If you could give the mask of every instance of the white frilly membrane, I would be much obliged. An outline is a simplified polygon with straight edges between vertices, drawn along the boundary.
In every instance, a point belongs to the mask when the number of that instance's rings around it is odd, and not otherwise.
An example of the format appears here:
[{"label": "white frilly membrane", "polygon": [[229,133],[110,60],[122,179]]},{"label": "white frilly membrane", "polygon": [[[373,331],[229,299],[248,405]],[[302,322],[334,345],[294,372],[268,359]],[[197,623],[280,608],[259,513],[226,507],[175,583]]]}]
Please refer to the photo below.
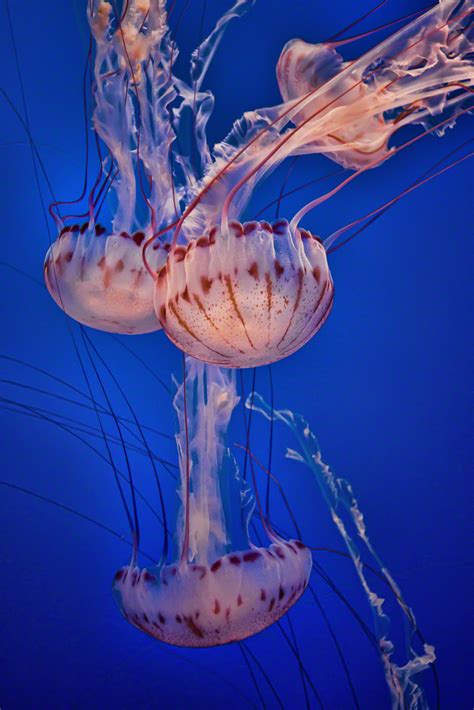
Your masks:
[{"label": "white frilly membrane", "polygon": [[123,615],[135,627],[162,641],[178,646],[205,647],[220,645],[246,638],[270,626],[291,608],[305,591],[311,574],[312,560],[310,550],[299,540],[285,540],[264,526],[269,539],[268,547],[254,545],[249,538],[249,522],[254,510],[254,497],[248,484],[241,478],[234,458],[227,447],[225,438],[231,415],[239,400],[236,394],[235,373],[186,358],[186,380],[179,386],[174,402],[180,425],[177,440],[181,481],[180,489],[181,509],[176,522],[176,550],[172,564],[165,562],[144,570],[137,567],[134,553],[130,565],[119,570],[114,580],[114,593]]},{"label": "white frilly membrane", "polygon": [[[303,417],[288,410],[272,410],[257,392],[246,401],[246,407],[261,414],[267,419],[284,423],[294,434],[298,443],[298,449],[287,449],[286,457],[303,464],[311,470],[335,525],[353,562],[357,575],[362,586],[373,615],[374,627],[386,681],[390,692],[393,710],[421,710],[429,707],[422,687],[417,683],[416,676],[429,668],[436,658],[434,647],[426,642],[421,655],[413,648],[413,636],[416,630],[415,615],[404,599],[398,585],[374,548],[369,538],[363,514],[349,482],[336,476],[322,459],[318,440]],[[405,649],[396,648],[392,636],[393,624],[384,610],[384,599],[373,590],[367,577],[362,555],[363,550],[370,565],[381,573],[392,590],[403,613],[407,635]],[[393,660],[394,652],[405,655],[406,662],[401,666]],[[355,530],[356,537],[363,545],[358,544],[348,531],[352,526]]]}]

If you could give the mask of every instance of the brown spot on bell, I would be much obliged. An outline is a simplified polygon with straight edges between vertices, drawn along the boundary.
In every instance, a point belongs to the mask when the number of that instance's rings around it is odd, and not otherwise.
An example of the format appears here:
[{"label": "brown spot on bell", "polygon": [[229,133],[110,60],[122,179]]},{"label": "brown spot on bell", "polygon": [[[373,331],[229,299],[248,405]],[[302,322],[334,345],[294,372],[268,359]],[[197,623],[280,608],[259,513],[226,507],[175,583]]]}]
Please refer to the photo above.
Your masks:
[{"label": "brown spot on bell", "polygon": [[248,268],[248,273],[252,276],[257,280],[259,279],[259,270],[257,262],[253,262],[253,263],[249,269]]},{"label": "brown spot on bell", "polygon": [[275,261],[275,270],[277,278],[280,278],[284,271],[284,268],[276,258]]},{"label": "brown spot on bell", "polygon": [[205,294],[208,294],[212,285],[213,281],[213,280],[205,276],[201,277],[201,285],[202,289]]}]

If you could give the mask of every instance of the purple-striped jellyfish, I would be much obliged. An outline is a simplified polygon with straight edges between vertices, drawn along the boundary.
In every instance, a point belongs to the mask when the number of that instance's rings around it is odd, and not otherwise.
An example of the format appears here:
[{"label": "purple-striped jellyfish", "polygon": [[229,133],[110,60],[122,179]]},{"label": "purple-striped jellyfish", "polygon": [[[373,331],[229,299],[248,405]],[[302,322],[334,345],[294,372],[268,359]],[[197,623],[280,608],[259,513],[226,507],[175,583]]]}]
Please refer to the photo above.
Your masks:
[{"label": "purple-striped jellyfish", "polygon": [[[333,288],[326,253],[341,231],[322,241],[298,226],[307,212],[330,198],[364,171],[376,166],[430,132],[440,133],[473,106],[462,107],[471,96],[474,79],[472,40],[469,35],[473,9],[471,1],[444,0],[355,61],[344,63],[332,43],[313,46],[296,39],[285,46],[276,69],[285,104],[243,115],[224,142],[214,148],[212,162],[176,227],[169,258],[156,277],[154,297],[156,313],[166,334],[177,346],[194,357],[229,367],[245,367],[271,363],[295,352],[318,332],[332,308]],[[274,224],[253,221],[241,223],[241,217],[257,183],[286,157],[318,152],[354,171],[333,189],[315,199],[298,211],[291,221],[281,220]],[[397,130],[411,124],[422,124],[424,132],[397,148],[388,148],[388,140]],[[183,229],[188,244],[177,241]]]},{"label": "purple-striped jellyfish", "polygon": [[[143,264],[140,247],[155,222],[172,221],[172,179],[167,151],[173,137],[170,122],[165,114],[167,105],[173,96],[172,84],[167,73],[170,51],[165,34],[166,30],[158,3],[130,2],[119,25],[111,4],[102,0],[88,3],[88,20],[95,47],[91,93],[94,104],[93,126],[98,148],[99,173],[90,193],[87,213],[62,218],[52,209],[60,234],[46,255],[44,270],[46,285],[57,304],[77,321],[102,330],[118,333],[146,333],[160,328],[151,305],[153,282]],[[116,207],[111,226],[107,229],[98,222],[102,201],[110,186],[115,191]],[[167,260],[163,249],[150,250],[150,261],[157,269]],[[147,207],[152,223],[139,224],[139,210]],[[99,139],[106,145],[104,156]],[[143,184],[151,186],[151,191],[144,191]]]},{"label": "purple-striped jellyfish", "polygon": [[131,563],[116,574],[113,589],[124,617],[137,628],[158,639],[176,646],[204,647],[219,645],[246,638],[270,626],[294,605],[308,585],[312,567],[311,551],[299,540],[286,540],[277,535],[262,515],[262,522],[270,543],[268,547],[256,546],[250,541],[248,526],[255,509],[254,498],[247,483],[239,476],[235,461],[226,446],[225,437],[232,412],[238,402],[233,375],[229,372],[187,358],[185,381],[180,387],[174,401],[180,425],[177,441],[180,464],[182,508],[177,520],[177,554],[173,564],[163,562],[153,568],[139,569],[134,551]]},{"label": "purple-striped jellyfish", "polygon": [[[229,21],[245,12],[254,0],[237,0],[228,12],[221,17],[212,31],[192,55],[190,86],[175,76],[173,66],[178,50],[167,25],[166,0],[127,0],[122,11],[106,0],[93,0],[87,3],[91,42],[84,78],[84,103],[87,96],[87,81],[90,71],[90,90],[93,107],[93,134],[97,148],[98,174],[90,192],[86,212],[59,216],[58,209],[80,204],[85,196],[88,175],[87,166],[83,192],[79,200],[53,203],[50,210],[58,229],[58,238],[51,246],[45,258],[44,275],[47,287],[54,300],[66,313],[79,322],[104,331],[129,334],[147,333],[161,328],[153,307],[153,280],[148,271],[158,271],[167,260],[167,247],[156,241],[148,251],[147,269],[142,260],[142,244],[162,226],[175,222],[180,204],[198,179],[201,161],[205,160],[208,150],[205,140],[205,126],[212,109],[213,101],[209,93],[200,90],[200,86]],[[182,130],[189,132],[189,115],[193,116],[193,131],[196,149],[193,158],[181,153],[176,140]],[[109,228],[98,222],[108,194],[113,195]]]}]

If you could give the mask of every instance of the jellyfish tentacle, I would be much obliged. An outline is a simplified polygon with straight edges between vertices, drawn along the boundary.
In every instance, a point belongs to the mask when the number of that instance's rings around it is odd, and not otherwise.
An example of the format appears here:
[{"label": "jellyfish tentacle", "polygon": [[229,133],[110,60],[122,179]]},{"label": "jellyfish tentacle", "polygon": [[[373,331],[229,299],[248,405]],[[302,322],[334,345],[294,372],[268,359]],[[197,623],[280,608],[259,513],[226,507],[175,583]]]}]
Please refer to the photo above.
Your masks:
[{"label": "jellyfish tentacle", "polygon": [[[306,676],[304,672],[304,666],[303,666],[297,640],[292,621],[291,616],[291,612],[289,612],[286,617],[288,625],[290,629],[291,636],[293,645],[298,656],[298,664],[300,668],[300,674],[302,681],[306,703],[308,708],[310,708],[309,698],[306,685]],[[316,697],[319,695],[311,681],[309,681],[314,692]],[[282,626],[281,622],[278,623]]]},{"label": "jellyfish tentacle", "polygon": [[[445,155],[441,160],[437,161],[405,190],[400,193],[391,201],[373,211],[372,216],[368,214],[352,223],[341,228],[334,233],[328,238],[332,240],[333,245],[328,250],[328,255],[338,250],[357,236],[379,218],[394,204],[406,194],[408,194],[407,190],[421,186],[422,179],[428,178],[433,171],[455,153],[474,141],[474,139],[470,138]],[[353,234],[335,246],[334,243],[341,236],[353,226],[357,226],[360,222],[364,222],[367,218],[369,220]],[[452,162],[448,169],[455,166]],[[438,172],[433,178],[439,176]],[[464,156],[463,160],[468,158]]]},{"label": "jellyfish tentacle", "polygon": [[[248,415],[248,423],[247,420],[247,413],[244,408],[245,443],[246,444],[243,468],[243,479],[247,480],[248,453],[250,448],[250,439],[252,423],[252,410],[249,410]],[[257,368],[253,367],[252,370],[252,377],[249,396],[252,401],[253,396],[256,386]],[[241,381],[242,401],[246,401],[244,394],[244,387],[243,376],[241,372]]]},{"label": "jellyfish tentacle", "polygon": [[[255,126],[258,120],[263,121],[267,124],[244,142],[240,139],[237,149],[233,151],[231,156],[225,156],[225,148],[223,154],[224,164],[207,176],[198,194],[187,207],[176,227],[172,243],[173,248],[177,243],[182,225],[210,190],[238,160],[241,156],[271,129],[280,124],[282,126],[293,118],[293,114],[302,109],[311,101],[314,95],[320,88],[316,87],[303,96],[296,99],[283,106],[283,111],[279,113],[279,107],[264,110],[252,117],[249,113],[249,127]],[[336,101],[344,97],[348,91],[352,90],[361,84],[363,80],[359,80],[330,102],[323,108],[328,109]],[[239,121],[234,129],[237,137],[239,131]],[[153,236],[156,237],[168,230],[168,227]],[[296,130],[301,130],[301,125],[289,133],[293,135]],[[312,119],[323,110],[319,109],[311,118]],[[345,66],[340,73],[347,71]],[[415,42],[410,48],[416,45]],[[287,135],[285,139],[291,137]],[[227,144],[223,142],[223,147]]]},{"label": "jellyfish tentacle", "polygon": [[[264,514],[259,492],[256,478],[253,466],[251,466],[251,472],[256,501],[262,526],[267,536],[271,542],[280,542],[284,539],[274,529],[268,517]],[[250,457],[254,461],[260,465],[257,459],[251,451],[248,445],[239,445]]]},{"label": "jellyfish tentacle", "polygon": [[[306,686],[307,681],[312,690],[319,707],[324,710],[324,705],[317,689],[309,675],[308,672],[303,664],[297,645],[291,639],[285,630],[281,621],[277,621],[277,625],[287,644],[295,657],[300,673],[302,679],[305,698],[307,708],[310,709],[309,698]],[[287,619],[289,619],[289,615],[287,615]]]},{"label": "jellyfish tentacle", "polygon": [[342,665],[344,673],[348,682],[353,700],[357,710],[360,710],[360,705],[349,668],[345,657],[332,625],[320,600],[312,585],[309,585],[309,591],[314,600],[323,619],[333,642]]},{"label": "jellyfish tentacle", "polygon": [[81,333],[87,355],[104,397],[111,412],[120,440],[128,474],[128,479],[131,493],[133,518],[132,536],[134,543],[131,564],[136,562],[140,540],[140,529],[137,504],[136,499],[134,479],[131,463],[125,443],[121,426],[111,404],[109,396],[101,378],[96,364],[92,356],[90,347],[81,325]]},{"label": "jellyfish tentacle", "polygon": [[268,674],[264,669],[262,664],[258,658],[251,650],[247,644],[241,641],[240,644],[250,656],[259,669],[262,674],[281,710],[284,710],[284,706],[281,697],[277,691]]},{"label": "jellyfish tentacle", "polygon": [[252,667],[247,657],[245,645],[244,641],[239,641],[238,643],[241,653],[243,657],[256,692],[261,703],[261,707],[266,710],[266,705],[258,682]]},{"label": "jellyfish tentacle", "polygon": [[369,17],[378,11],[382,7],[387,4],[388,0],[380,0],[376,5],[371,8],[366,12],[360,16],[326,40],[324,44],[333,42]]},{"label": "jellyfish tentacle", "polygon": [[[94,399],[85,392],[63,379],[44,369],[24,360],[3,354],[0,354],[0,359],[9,362],[15,363],[47,377],[53,381],[57,382],[86,400],[92,403]],[[104,415],[112,416],[110,411],[103,405],[97,402],[95,407],[83,403],[77,400],[73,400],[46,390],[40,390],[36,387],[35,390],[50,395],[67,402],[72,403],[76,406],[81,407],[86,407],[93,412],[97,410]],[[147,425],[141,424],[143,429],[169,440],[173,440],[173,437],[165,433]],[[132,431],[128,426],[133,421],[121,416],[117,415],[120,422],[121,422],[130,434]],[[27,385],[19,383],[23,388]]]},{"label": "jellyfish tentacle", "polygon": [[88,115],[86,86],[86,82],[90,64],[92,60],[92,38],[90,38],[89,44],[83,76],[83,110],[85,134],[85,157],[84,178],[82,190],[80,196],[74,200],[64,201],[59,201],[53,200],[49,206],[49,213],[52,217],[56,225],[59,230],[64,227],[64,218],[61,218],[57,208],[66,205],[71,205],[80,203],[86,194],[88,181],[89,155],[89,142]]},{"label": "jellyfish tentacle", "polygon": [[[269,434],[268,457],[267,469],[268,473],[266,491],[265,513],[268,518],[270,514],[270,489],[273,447],[274,425],[273,418],[269,423]],[[270,389],[270,406],[273,411],[274,405],[274,388],[272,370],[271,365],[268,365],[268,374]],[[296,527],[298,537],[301,538],[301,534]]]},{"label": "jellyfish tentacle", "polygon": [[[20,413],[26,416],[31,416],[52,424],[69,434],[89,449],[104,462],[111,467],[118,479],[122,479],[125,483],[129,483],[127,476],[116,466],[112,463],[109,457],[105,455],[88,441],[77,433],[76,433],[72,427],[52,417],[46,412],[40,408],[31,405],[27,405],[1,396],[0,399],[13,413]],[[157,520],[162,523],[160,516],[147,499],[140,489],[136,488],[136,492],[137,496],[150,511]],[[125,496],[122,502],[125,510],[126,501]],[[121,486],[120,480],[118,487]]]},{"label": "jellyfish tentacle", "polygon": [[180,563],[182,567],[187,563],[189,554],[190,534],[190,497],[191,493],[190,488],[191,483],[190,478],[191,469],[189,431],[189,423],[187,401],[186,363],[184,352],[182,356],[183,370],[183,409],[184,431],[184,449],[185,469],[184,492],[184,514],[185,518],[184,527],[184,531],[180,559]]},{"label": "jellyfish tentacle", "polygon": [[[336,96],[325,102],[314,111],[309,111],[309,115],[304,114],[303,120],[297,122],[297,126],[286,133],[275,144],[271,144],[263,159],[259,160],[236,181],[226,198],[222,210],[222,223],[225,231],[229,220],[229,212],[231,204],[238,193],[252,178],[257,179],[263,169],[268,170],[285,157],[292,154],[296,150],[304,152],[328,152],[324,144],[318,147],[313,138],[306,148],[303,145],[309,140],[304,129],[320,130],[320,139],[324,140],[324,126],[328,121],[330,117],[328,110],[331,106],[336,108],[338,103],[359,87],[366,87],[369,77],[375,77],[382,72],[380,67],[371,68],[362,75],[362,67],[368,60],[364,58],[343,66],[332,79],[321,86],[304,93],[303,99],[298,106],[301,114],[307,103],[311,102],[316,92],[321,88],[321,99],[325,96],[331,96],[331,91],[336,82],[341,80],[342,75],[354,74],[356,67],[361,75],[357,81],[349,81],[349,85],[341,91],[336,90]],[[389,55],[392,62],[402,58],[423,42],[425,43],[438,32],[445,30],[474,12],[472,8],[446,19],[442,16],[440,25],[436,24],[428,29],[425,34],[406,45]],[[405,34],[409,37],[411,32],[416,31],[412,24],[384,42],[369,53],[373,55],[380,53],[386,46],[396,45],[396,41]],[[423,89],[432,87],[434,81],[432,77],[427,78],[425,84],[416,77],[413,86],[419,87],[417,91],[419,96],[424,97]],[[400,66],[400,75],[390,81],[390,86],[394,86],[398,81],[410,79],[409,72],[403,74],[404,68]],[[435,8],[421,16],[420,22],[427,22],[438,14]],[[395,96],[392,102],[387,102],[386,110],[393,109],[401,99]],[[428,91],[427,96],[443,94],[443,83],[438,90],[434,90],[431,95]],[[298,133],[302,133],[301,137],[297,139],[296,144],[292,140]],[[347,121],[351,126],[354,122],[354,115]],[[313,123],[318,116],[322,128],[318,128],[318,122]],[[461,72],[468,72],[468,67],[463,65]],[[377,106],[378,113],[382,112],[385,108]],[[375,109],[369,107],[364,110],[369,113]],[[474,77],[468,75],[468,81],[474,81]],[[331,125],[335,124],[334,119],[331,115]],[[402,101],[406,101],[406,92]],[[412,117],[412,123],[417,118]],[[351,111],[356,109],[352,106]]]},{"label": "jellyfish tentacle", "polygon": [[[379,146],[383,152],[390,136],[398,126],[395,120],[392,124],[387,116],[389,112],[408,103],[412,94],[433,113],[446,111],[443,101],[444,85],[454,78],[459,71],[472,83],[473,78],[468,57],[469,40],[466,28],[462,27],[462,22],[472,14],[473,10],[464,3],[465,11],[459,10],[458,3],[451,2],[435,6],[412,23],[384,41],[360,59],[344,64],[339,54],[325,45],[307,45],[301,42],[296,49],[290,42],[283,51],[279,61],[279,83],[284,98],[298,97],[319,86],[321,90],[321,99],[335,91],[338,83],[350,82],[347,73],[363,79],[359,89],[360,97],[352,96],[352,106],[345,105],[345,109],[354,119],[342,135],[347,148],[341,153],[332,155],[328,144],[326,155],[349,167],[352,159],[355,166],[362,164],[363,154],[357,154],[357,140],[366,138],[369,144],[374,143],[370,134],[379,135],[381,130],[383,140]],[[374,116],[380,116],[380,121],[371,125],[370,116],[361,120],[353,111],[362,100],[370,107],[370,85],[376,90],[385,76],[390,79],[383,92],[374,94],[378,100],[373,106]],[[297,67],[304,60],[305,68],[302,79],[301,73],[292,77],[292,66]],[[301,112],[296,118],[297,125],[301,125],[311,112],[309,109]],[[427,59],[416,68],[412,57],[416,52]],[[324,147],[324,136],[318,137],[316,131],[314,149]],[[422,116],[413,113],[410,121],[423,123]],[[430,105],[430,96],[434,100],[438,96],[440,100]],[[454,31],[456,26],[460,27],[457,39]],[[449,46],[455,42],[455,49]],[[394,53],[398,43],[400,48]],[[435,87],[434,91],[426,91]]]},{"label": "jellyfish tentacle", "polygon": [[[333,521],[345,544],[368,600],[373,616],[375,633],[386,680],[390,692],[393,709],[404,705],[426,707],[423,690],[415,681],[414,676],[429,668],[436,658],[433,646],[427,643],[423,644],[423,650],[419,655],[413,648],[411,634],[407,639],[406,661],[404,665],[400,665],[392,659],[395,645],[389,634],[389,619],[384,609],[384,600],[371,587],[365,575],[360,551],[355,540],[349,532],[348,524],[354,525],[358,538],[362,540],[365,549],[396,594],[397,601],[405,615],[409,608],[404,599],[396,582],[374,548],[368,535],[363,515],[351,486],[347,480],[335,477],[328,465],[323,462],[318,442],[305,419],[288,410],[277,410],[271,411],[262,397],[256,393],[252,406],[266,418],[271,416],[287,425],[294,434],[299,445],[300,451],[287,450],[287,457],[296,460],[310,468],[314,475],[319,488],[328,507]],[[413,611],[411,615],[414,622]]]},{"label": "jellyfish tentacle", "polygon": [[153,456],[147,439],[128,397],[109,366],[105,360],[98,351],[88,334],[84,331],[84,336],[98,359],[109,374],[118,390],[126,403],[135,423],[145,448],[145,450],[151,464],[159,496],[163,528],[164,532],[161,559],[162,563],[166,562],[169,551],[169,542],[167,516],[161,483],[156,469],[155,460]]},{"label": "jellyfish tentacle", "polygon": [[[93,407],[83,404],[72,399],[63,397],[50,391],[35,387],[26,385],[25,383],[6,378],[1,378],[0,383],[38,394],[44,394],[64,402],[72,404],[76,407],[84,407],[90,411],[94,411]],[[76,418],[61,415],[58,411],[43,407],[41,407],[41,411],[51,416],[58,417],[65,421],[71,422],[71,427],[82,433],[86,433],[99,439],[103,439],[100,429],[91,425],[87,424]],[[169,468],[177,468],[173,463],[164,459],[155,453],[151,452],[154,460],[159,462],[169,473]],[[148,453],[145,449],[130,441],[126,441],[126,444],[129,449],[148,457]],[[120,443],[120,439],[108,433],[107,438],[114,443]],[[133,436],[139,440],[139,436],[132,431],[128,426],[123,427]],[[124,418],[119,417],[122,422]]]},{"label": "jellyfish tentacle", "polygon": [[[296,230],[301,219],[310,211],[333,196],[366,171],[377,166],[387,158],[383,157],[378,157],[349,176],[330,191],[310,202],[298,211],[292,220],[290,226],[292,230]],[[448,117],[434,126],[428,128],[420,134],[408,140],[400,146],[391,149],[390,156],[392,157],[406,149],[433,132],[438,131],[444,126],[451,122],[452,118]],[[456,119],[472,110],[470,107],[459,111],[455,116]],[[326,251],[332,242],[326,240],[324,244]]]},{"label": "jellyfish tentacle", "polygon": [[[17,491],[55,507],[91,524],[108,533],[120,541],[132,547],[133,542],[125,538],[122,534],[106,525],[99,520],[80,511],[56,500],[25,487],[4,480],[0,480],[0,486]],[[140,554],[154,564],[155,559],[144,551],[140,549]]]},{"label": "jellyfish tentacle", "polygon": [[151,376],[159,382],[168,395],[171,395],[171,389],[164,381],[156,372],[155,370],[151,368],[145,360],[141,357],[129,346],[117,337],[112,335],[112,339],[122,348],[130,354],[134,359],[138,361]]},{"label": "jellyfish tentacle", "polygon": [[327,244],[328,253],[332,253],[335,249],[332,247],[339,237],[343,235],[348,230],[358,225],[362,222],[384,211],[415,190],[423,185],[440,176],[451,169],[474,156],[474,152],[470,152],[431,175],[422,179],[418,180],[409,187],[387,202],[358,219],[339,229],[335,232],[326,240]]},{"label": "jellyfish tentacle", "polygon": [[[279,491],[286,509],[288,512],[297,535],[301,540],[301,532],[284,490],[278,478],[267,469],[258,458],[248,447],[241,444],[235,444],[236,447],[244,450],[252,459],[256,464],[266,475],[268,480],[273,481],[277,487]],[[268,515],[264,516],[268,519]],[[281,535],[278,536],[281,540]]]},{"label": "jellyfish tentacle", "polygon": [[[338,169],[332,170],[317,178],[307,181],[288,191],[281,194],[281,200],[282,200],[306,188],[327,180],[333,177],[343,174],[347,170],[343,168],[336,168]],[[257,220],[268,209],[279,202],[280,196],[268,203],[253,216]]]},{"label": "jellyfish tentacle", "polygon": [[[389,28],[404,21],[412,19],[432,8],[431,4],[420,10],[401,16],[394,20],[390,21],[364,32],[343,39],[339,39],[335,36],[321,43],[327,46],[333,48],[339,47],[373,35],[378,32]],[[375,10],[385,3],[382,3],[373,9]]]},{"label": "jellyfish tentacle", "polygon": [[[362,560],[360,561],[362,566],[372,573],[384,584],[388,587],[396,599],[407,618],[414,632],[420,639],[423,644],[425,643],[424,637],[419,631],[412,611],[401,596],[398,589],[392,586],[391,582],[384,575],[384,574],[368,563]],[[296,531],[299,537],[301,537],[292,511],[283,488],[276,478],[275,480]],[[309,547],[313,552],[318,551],[323,551],[337,555],[350,560],[353,559],[349,553],[325,547]],[[318,606],[323,614],[331,634],[340,652],[340,648],[334,635],[329,621],[323,611],[320,603],[314,590],[310,584],[310,591]],[[252,454],[255,461],[258,465],[269,478],[270,474],[256,457]],[[437,672],[434,663],[432,669],[434,675],[435,685],[438,686]],[[360,621],[352,607],[348,605],[349,610],[353,613],[354,617]],[[273,407],[268,409],[268,413],[274,420]],[[374,637],[372,637],[376,650],[378,647]],[[314,560],[315,570],[318,562]],[[341,599],[346,603],[347,601],[341,595]],[[342,655],[342,660],[346,667],[345,660]],[[251,405],[250,396],[247,402]],[[245,448],[240,445],[236,444],[240,448]],[[256,398],[260,399],[259,394]],[[283,533],[288,536],[287,532]],[[350,684],[353,689],[351,680]],[[275,476],[271,476],[273,480]],[[365,627],[361,627],[367,631]]]}]

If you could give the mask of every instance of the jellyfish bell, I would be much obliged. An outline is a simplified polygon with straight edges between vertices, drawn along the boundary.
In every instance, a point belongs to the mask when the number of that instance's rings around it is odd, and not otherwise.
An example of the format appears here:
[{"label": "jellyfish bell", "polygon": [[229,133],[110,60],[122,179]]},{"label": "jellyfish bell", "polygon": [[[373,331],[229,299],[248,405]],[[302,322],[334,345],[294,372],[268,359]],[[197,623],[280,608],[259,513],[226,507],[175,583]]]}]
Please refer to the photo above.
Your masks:
[{"label": "jellyfish bell", "polygon": [[[49,292],[59,307],[77,321],[88,326],[108,332],[126,334],[140,334],[155,331],[161,327],[153,309],[153,281],[145,267],[141,255],[141,245],[145,238],[145,232],[125,233],[106,235],[104,227],[98,224],[91,228],[87,225],[65,227],[47,252],[44,265],[44,279]],[[149,252],[150,263],[157,269],[162,267],[167,257],[167,248],[157,241]]]},{"label": "jellyfish bell", "polygon": [[241,640],[260,632],[275,622],[293,606],[306,589],[312,569],[311,552],[301,541],[291,540],[272,544],[269,548],[255,547],[219,557],[210,564],[167,565],[159,569],[144,569],[125,567],[117,572],[113,586],[124,616],[134,626],[160,640],[175,646],[204,647],[219,645]]},{"label": "jellyfish bell", "polygon": [[230,222],[227,229],[214,227],[207,236],[192,240],[185,246],[178,246],[171,251],[168,261],[158,273],[155,284],[154,299],[156,314],[167,336],[182,350],[198,359],[227,367],[252,367],[277,361],[295,352],[314,336],[324,323],[331,310],[333,301],[333,284],[324,248],[320,240],[305,230],[292,230],[287,220],[278,220],[271,225],[267,222]]},{"label": "jellyfish bell", "polygon": [[177,437],[181,482],[180,494],[182,505],[176,522],[177,546],[174,560],[170,565],[165,561],[152,568],[140,569],[136,564],[134,555],[130,564],[117,572],[113,584],[114,595],[125,618],[134,626],[158,639],[177,646],[203,647],[219,645],[243,639],[267,628],[289,610],[302,595],[308,584],[312,568],[311,551],[299,540],[285,540],[274,533],[262,515],[262,522],[269,541],[269,546],[250,542],[249,524],[255,509],[254,497],[248,484],[239,474],[236,463],[224,441],[232,412],[239,400],[235,390],[235,373],[199,362],[187,356],[185,380],[177,392],[175,404],[181,431]]}]

